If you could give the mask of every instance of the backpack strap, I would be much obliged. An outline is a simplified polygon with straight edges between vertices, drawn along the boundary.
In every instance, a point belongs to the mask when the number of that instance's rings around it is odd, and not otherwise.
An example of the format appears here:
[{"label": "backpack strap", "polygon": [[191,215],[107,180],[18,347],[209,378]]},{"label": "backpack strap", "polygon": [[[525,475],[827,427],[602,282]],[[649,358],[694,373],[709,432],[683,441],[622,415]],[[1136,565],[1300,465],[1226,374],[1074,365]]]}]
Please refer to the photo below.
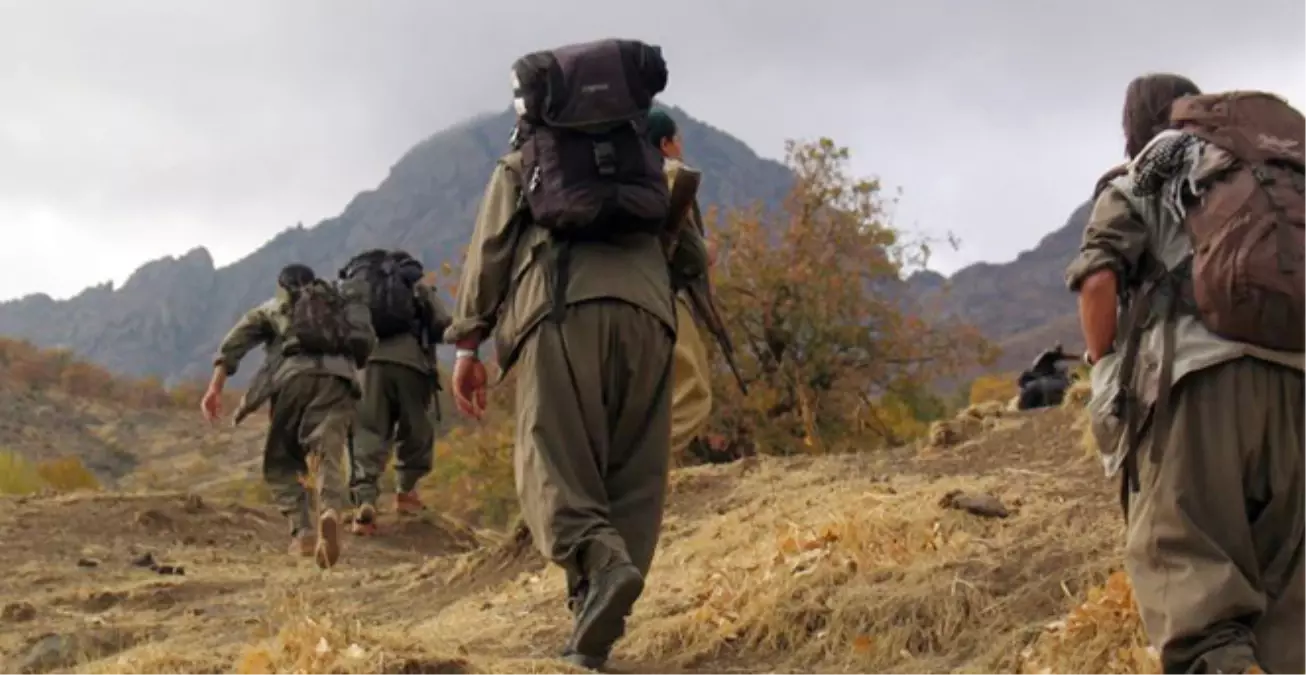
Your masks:
[{"label": "backpack strap", "polygon": [[1152,428],[1151,445],[1155,458],[1164,448],[1169,430],[1175,344],[1179,311],[1185,302],[1185,281],[1191,273],[1191,257],[1173,270],[1162,272],[1141,286],[1139,292],[1132,298],[1126,311],[1128,336],[1122,357],[1119,375],[1119,388],[1113,402],[1113,412],[1126,421],[1126,448],[1122,464],[1121,505],[1124,516],[1128,519],[1130,496],[1139,491],[1137,471],[1137,452],[1141,449],[1147,417],[1141,398],[1134,389],[1134,374],[1143,336],[1149,325],[1149,316],[1160,322],[1162,333],[1157,396],[1152,409],[1151,422]]},{"label": "backpack strap", "polygon": [[[545,259],[553,261],[555,276],[550,290],[551,300],[551,308],[547,318],[555,324],[560,324],[565,316],[566,302],[566,292],[570,271],[571,252],[569,243],[553,238],[549,256]],[[514,151],[498,159],[498,164],[518,178],[518,184],[516,209],[511,217],[513,221],[507,228],[519,228],[530,221],[531,213],[526,197],[527,186],[523,174],[522,153]]]}]

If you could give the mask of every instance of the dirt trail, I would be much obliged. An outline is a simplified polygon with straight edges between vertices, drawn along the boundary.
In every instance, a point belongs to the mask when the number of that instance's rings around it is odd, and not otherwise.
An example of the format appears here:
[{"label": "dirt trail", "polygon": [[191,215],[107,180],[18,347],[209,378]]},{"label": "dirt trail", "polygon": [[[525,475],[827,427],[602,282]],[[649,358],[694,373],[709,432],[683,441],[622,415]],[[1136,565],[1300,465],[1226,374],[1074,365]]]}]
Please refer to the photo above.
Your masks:
[{"label": "dirt trail", "polygon": [[[763,459],[676,472],[660,557],[613,666],[626,672],[860,671],[917,672],[962,670],[1013,671],[1021,667],[1021,652],[1115,568],[1120,525],[1110,486],[1076,443],[1070,410],[999,419],[982,438],[950,448],[822,458]],[[341,566],[326,572],[285,555],[286,531],[276,511],[174,492],[139,495],[95,494],[0,500],[0,666],[100,672],[545,672],[567,669],[552,658],[567,632],[561,573],[542,565],[525,539],[478,533],[439,518],[397,520],[383,513],[386,537],[349,540]],[[987,518],[941,507],[940,498],[953,491],[993,495],[1010,511],[1006,518]],[[183,576],[133,564],[147,552],[161,565],[182,566]],[[1090,671],[1106,666],[1089,660],[1080,666]]]}]

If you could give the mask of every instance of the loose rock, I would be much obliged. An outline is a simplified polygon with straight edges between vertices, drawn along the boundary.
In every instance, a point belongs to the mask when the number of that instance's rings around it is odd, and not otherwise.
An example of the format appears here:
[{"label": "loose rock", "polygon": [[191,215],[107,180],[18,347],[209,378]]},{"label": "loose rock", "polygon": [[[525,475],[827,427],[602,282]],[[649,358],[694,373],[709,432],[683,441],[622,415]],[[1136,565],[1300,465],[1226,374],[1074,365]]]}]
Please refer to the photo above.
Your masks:
[{"label": "loose rock", "polygon": [[0,611],[0,620],[13,623],[28,621],[34,618],[36,614],[36,610],[34,606],[26,602],[18,602],[5,605]]},{"label": "loose rock", "polygon": [[1011,514],[999,499],[992,495],[987,493],[972,495],[959,490],[953,490],[944,495],[938,504],[943,508],[962,510],[977,516],[987,517],[1006,518]]}]

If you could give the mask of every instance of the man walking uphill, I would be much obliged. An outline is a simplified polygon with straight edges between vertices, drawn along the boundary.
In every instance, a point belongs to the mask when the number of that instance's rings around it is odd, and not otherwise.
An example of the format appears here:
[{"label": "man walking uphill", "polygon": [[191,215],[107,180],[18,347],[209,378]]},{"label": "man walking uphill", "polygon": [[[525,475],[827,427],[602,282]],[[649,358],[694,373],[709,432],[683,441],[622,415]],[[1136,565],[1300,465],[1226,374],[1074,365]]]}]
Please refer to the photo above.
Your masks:
[{"label": "man walking uphill", "polygon": [[[712,393],[710,380],[708,354],[684,289],[679,287],[676,296],[676,314],[677,324],[672,377],[671,448],[673,457],[679,457],[685,449],[706,427],[712,409]],[[649,140],[660,152],[664,159],[664,169],[669,185],[673,185],[677,174],[683,166],[682,140],[674,120],[665,112],[658,110],[650,113],[648,122]],[[685,237],[701,238],[704,232],[696,203],[683,226]],[[707,261],[696,261],[696,273],[707,274]],[[681,286],[693,280],[673,278],[673,286]],[[686,252],[692,249],[685,245]]]},{"label": "man walking uphill", "polygon": [[[291,554],[313,555],[320,568],[335,565],[340,553],[339,529],[341,514],[348,502],[345,478],[341,469],[347,433],[360,391],[353,372],[365,362],[375,342],[365,306],[350,300],[330,284],[316,278],[312,270],[302,265],[289,265],[280,272],[276,297],[246,313],[229,332],[219,347],[211,382],[200,406],[211,423],[220,415],[221,394],[227,378],[236,373],[241,359],[258,344],[265,347],[266,359],[233,419],[236,424],[265,401],[270,401],[270,425],[264,448],[263,473],[278,506],[291,525]],[[310,457],[315,467],[316,512],[302,481],[309,472]],[[316,537],[312,536],[316,516]]]},{"label": "man walking uphill", "polygon": [[518,123],[512,151],[497,163],[486,189],[462,273],[454,321],[445,338],[458,346],[453,379],[454,397],[463,412],[479,417],[485,406],[486,372],[475,349],[492,337],[501,372],[516,368],[516,483],[524,519],[541,554],[565,569],[576,628],[563,651],[566,658],[584,667],[599,668],[624,630],[625,618],[641,593],[659,535],[667,480],[671,361],[676,317],[661,236],[669,208],[667,187],[657,152],[646,140],[643,126],[653,97],[665,87],[666,69],[659,50],[638,42],[609,40],[528,55],[513,65]]},{"label": "man walking uphill", "polygon": [[[1148,636],[1160,650],[1166,673],[1306,672],[1303,654],[1306,602],[1303,561],[1303,352],[1306,311],[1303,300],[1303,117],[1279,98],[1251,91],[1202,96],[1192,81],[1173,75],[1146,75],[1129,83],[1122,116],[1129,164],[1124,174],[1102,180],[1079,254],[1066,273],[1070,288],[1078,293],[1088,360],[1093,363],[1092,424],[1108,473],[1123,472],[1122,497],[1128,520],[1125,562]],[[1126,300],[1118,328],[1117,296]]]},{"label": "man walking uphill", "polygon": [[359,254],[340,271],[340,278],[359,282],[367,288],[371,323],[378,340],[363,374],[363,388],[350,445],[350,482],[358,509],[351,528],[355,534],[372,535],[376,528],[376,502],[379,495],[378,481],[389,459],[391,442],[396,444],[397,490],[394,509],[401,514],[423,510],[415,489],[419,480],[431,472],[435,432],[428,414],[438,388],[434,350],[450,320],[433,287],[419,283],[424,272],[421,263],[404,252],[375,249]]}]

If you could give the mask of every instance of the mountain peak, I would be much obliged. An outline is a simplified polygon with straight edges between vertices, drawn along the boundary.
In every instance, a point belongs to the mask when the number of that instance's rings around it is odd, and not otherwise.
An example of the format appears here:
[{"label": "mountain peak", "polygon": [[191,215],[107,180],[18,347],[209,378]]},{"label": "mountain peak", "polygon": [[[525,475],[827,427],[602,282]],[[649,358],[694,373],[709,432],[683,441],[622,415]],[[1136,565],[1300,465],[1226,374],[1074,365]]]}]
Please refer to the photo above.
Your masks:
[{"label": "mountain peak", "polygon": [[[115,372],[139,376],[154,375],[168,381],[208,375],[212,350],[238,316],[273,293],[275,274],[288,262],[305,263],[324,275],[338,268],[355,252],[374,247],[404,248],[432,267],[446,261],[458,263],[471,230],[487,177],[508,146],[513,120],[511,109],[477,115],[429,136],[401,156],[378,187],[359,192],[338,215],[306,228],[302,223],[279,232],[260,248],[226,267],[216,268],[209,252],[201,247],[148,262],[137,269],[120,289],[108,284],[93,287],[66,301],[56,301],[42,294],[0,305],[0,333],[25,338],[45,346],[61,344]],[[760,158],[740,140],[692,118],[680,108],[669,107],[681,128],[689,162],[705,171],[700,195],[704,205],[743,206],[759,201],[777,204],[792,184],[792,175],[782,164]],[[246,376],[255,368],[243,367],[240,372]]]}]

